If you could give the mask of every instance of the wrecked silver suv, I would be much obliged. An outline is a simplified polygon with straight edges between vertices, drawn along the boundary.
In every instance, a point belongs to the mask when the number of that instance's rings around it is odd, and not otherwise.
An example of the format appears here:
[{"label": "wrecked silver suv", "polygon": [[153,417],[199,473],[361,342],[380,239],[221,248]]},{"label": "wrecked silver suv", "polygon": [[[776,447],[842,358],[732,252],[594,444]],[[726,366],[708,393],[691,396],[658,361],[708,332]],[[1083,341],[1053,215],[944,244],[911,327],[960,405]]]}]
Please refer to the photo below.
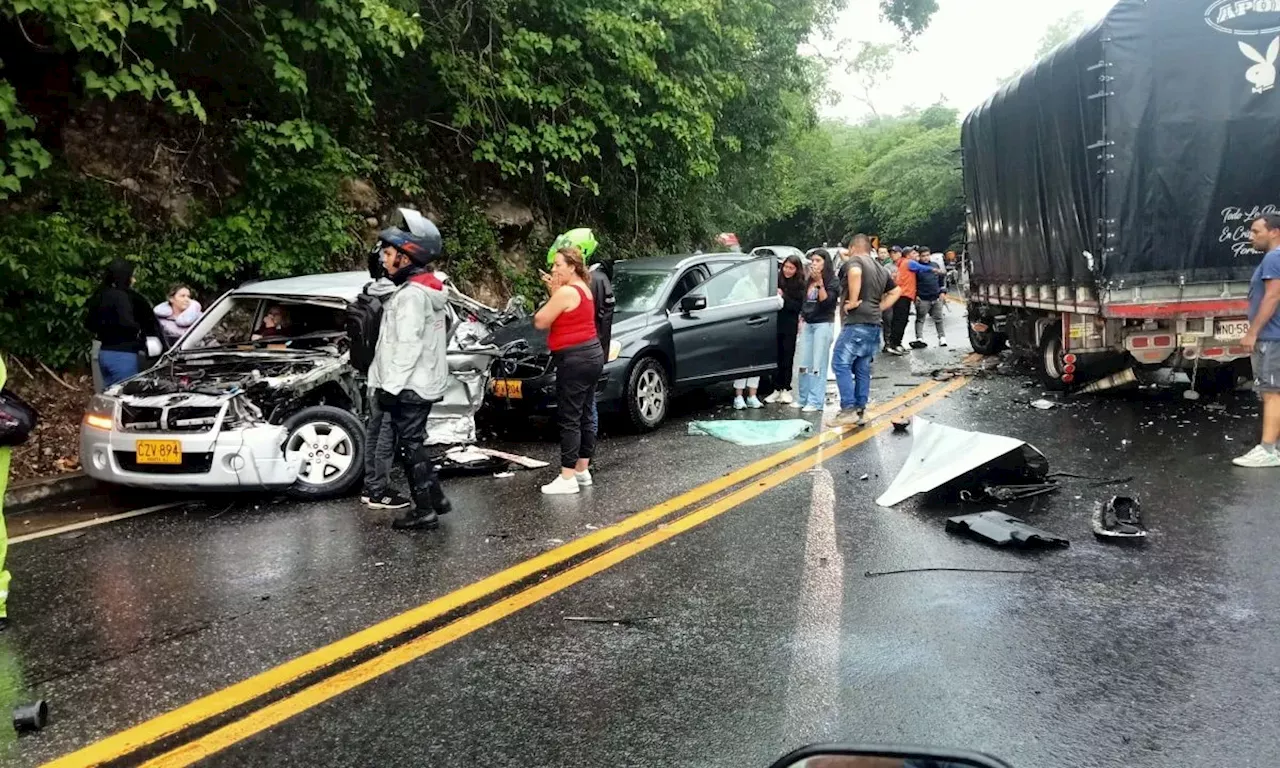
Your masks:
[{"label": "wrecked silver suv", "polygon": [[[265,281],[245,285],[224,295],[155,366],[93,398],[81,425],[81,462],[87,474],[97,480],[137,487],[184,489],[288,489],[299,497],[326,498],[347,492],[363,477],[365,399],[363,377],[349,364],[345,329],[346,309],[370,280],[367,272],[347,272]],[[475,415],[483,402],[493,364],[503,353],[484,341],[512,315],[490,309],[445,284],[450,296],[448,363],[452,379],[443,401],[432,410],[427,437],[433,445],[474,442]]]}]

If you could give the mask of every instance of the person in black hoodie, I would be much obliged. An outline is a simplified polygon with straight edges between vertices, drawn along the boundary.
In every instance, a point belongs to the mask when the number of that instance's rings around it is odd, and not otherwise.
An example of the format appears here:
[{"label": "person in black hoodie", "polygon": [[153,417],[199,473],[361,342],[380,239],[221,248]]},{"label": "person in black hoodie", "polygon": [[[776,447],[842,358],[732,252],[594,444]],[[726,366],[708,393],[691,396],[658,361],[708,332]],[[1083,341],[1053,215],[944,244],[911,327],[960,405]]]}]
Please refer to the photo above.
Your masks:
[{"label": "person in black hoodie", "polygon": [[134,281],[134,265],[118,257],[109,264],[104,275],[104,285],[90,300],[85,326],[93,333],[100,344],[98,362],[101,369],[104,389],[139,373],[140,368],[139,355],[146,351],[146,336],[163,337],[148,300],[132,288]]},{"label": "person in black hoodie", "polygon": [[793,404],[794,399],[791,393],[793,371],[799,328],[800,313],[805,299],[806,285],[803,263],[798,255],[791,254],[785,259],[779,270],[778,292],[783,300],[783,307],[778,315],[778,362],[775,391],[766,398],[765,403]]}]

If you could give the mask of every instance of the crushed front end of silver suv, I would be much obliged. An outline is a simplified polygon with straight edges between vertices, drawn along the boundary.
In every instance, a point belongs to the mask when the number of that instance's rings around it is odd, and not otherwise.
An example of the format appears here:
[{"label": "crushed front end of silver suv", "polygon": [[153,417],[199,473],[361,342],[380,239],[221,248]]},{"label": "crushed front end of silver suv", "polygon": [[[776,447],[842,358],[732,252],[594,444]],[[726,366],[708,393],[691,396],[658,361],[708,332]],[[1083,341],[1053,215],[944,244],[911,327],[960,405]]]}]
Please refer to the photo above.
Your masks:
[{"label": "crushed front end of silver suv", "polygon": [[[182,489],[291,489],[312,498],[337,495],[351,489],[363,476],[365,401],[365,379],[349,364],[345,334],[340,329],[345,307],[368,281],[367,273],[342,273],[272,281],[244,286],[223,296],[177,345],[150,369],[94,397],[81,425],[81,461],[87,474],[98,480],[129,486]],[[470,443],[475,441],[475,416],[483,402],[494,361],[503,353],[484,341],[505,317],[449,287],[451,316],[448,358],[451,381],[443,400],[432,411],[427,437],[432,444]],[[257,328],[268,307],[284,306],[306,324],[301,335],[276,342],[227,325]]]}]

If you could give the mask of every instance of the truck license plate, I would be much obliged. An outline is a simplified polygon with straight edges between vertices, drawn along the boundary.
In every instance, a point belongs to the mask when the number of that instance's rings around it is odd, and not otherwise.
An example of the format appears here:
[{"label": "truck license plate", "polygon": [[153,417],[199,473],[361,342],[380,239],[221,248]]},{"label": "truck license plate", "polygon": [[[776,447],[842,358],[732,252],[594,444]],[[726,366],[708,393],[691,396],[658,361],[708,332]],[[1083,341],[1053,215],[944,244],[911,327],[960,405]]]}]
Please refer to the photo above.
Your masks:
[{"label": "truck license plate", "polygon": [[1237,320],[1220,320],[1216,322],[1215,337],[1221,339],[1241,339],[1249,332],[1249,322],[1245,319]]},{"label": "truck license plate", "polygon": [[493,381],[492,386],[492,392],[495,397],[514,399],[522,399],[522,380],[517,380],[498,379]]},{"label": "truck license plate", "polygon": [[137,464],[166,465],[178,465],[182,463],[182,454],[181,441],[175,440],[139,440],[136,445],[136,460]]}]

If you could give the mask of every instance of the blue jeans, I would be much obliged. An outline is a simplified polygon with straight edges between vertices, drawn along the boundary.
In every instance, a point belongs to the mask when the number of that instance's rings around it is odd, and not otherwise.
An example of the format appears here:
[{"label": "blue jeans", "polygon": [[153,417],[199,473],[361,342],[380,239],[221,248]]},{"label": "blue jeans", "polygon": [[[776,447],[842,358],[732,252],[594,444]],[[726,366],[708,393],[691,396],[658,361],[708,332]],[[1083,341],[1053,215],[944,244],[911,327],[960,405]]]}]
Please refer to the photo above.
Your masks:
[{"label": "blue jeans", "polygon": [[827,369],[834,330],[834,323],[804,323],[801,333],[799,350],[797,354],[798,364],[801,369],[799,387],[799,404],[803,406],[811,406],[822,409],[825,404]]},{"label": "blue jeans", "polygon": [[132,376],[136,375],[139,371],[138,353],[106,350],[100,350],[99,355],[99,364],[102,374],[104,388],[109,387]]},{"label": "blue jeans", "polygon": [[844,327],[836,343],[833,360],[833,368],[839,392],[841,409],[864,409],[869,399],[871,382],[871,365],[880,343],[881,331],[880,326],[869,324],[853,324]]}]

